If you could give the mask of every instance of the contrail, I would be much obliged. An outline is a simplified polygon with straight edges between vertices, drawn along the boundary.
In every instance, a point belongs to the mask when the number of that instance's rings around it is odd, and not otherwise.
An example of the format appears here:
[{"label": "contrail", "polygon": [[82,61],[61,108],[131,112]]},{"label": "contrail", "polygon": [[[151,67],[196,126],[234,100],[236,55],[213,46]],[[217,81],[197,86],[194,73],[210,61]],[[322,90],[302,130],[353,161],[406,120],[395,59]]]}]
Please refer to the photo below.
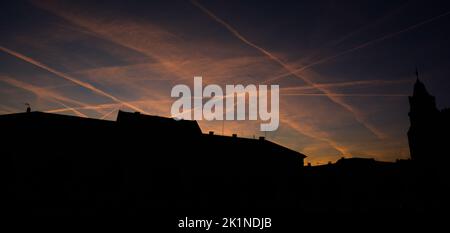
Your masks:
[{"label": "contrail", "polygon": [[[356,30],[349,33],[337,39],[326,44],[325,43],[325,47],[338,45],[344,41],[348,40],[348,39],[353,37],[361,32],[366,30],[371,27],[373,27],[385,22],[385,21],[402,11],[409,5],[410,5],[410,2],[406,2],[399,7],[389,12],[385,15],[368,24],[361,27]],[[324,48],[318,48],[319,51],[315,52],[311,55],[310,56],[303,59],[301,60],[307,60],[311,58],[316,54],[320,53],[323,49]]]},{"label": "contrail", "polygon": [[[400,80],[360,80],[344,82],[332,83],[316,83],[316,85],[325,88],[330,88],[354,86],[365,86],[369,85],[372,86],[379,85],[396,84],[413,82],[415,80],[409,79],[402,79]],[[313,87],[304,85],[306,86],[295,86],[280,88],[280,91],[301,91],[314,89]]]},{"label": "contrail", "polygon": [[113,108],[111,111],[103,115],[100,119],[103,119],[101,120],[106,119],[106,117],[107,117],[116,111],[116,108]]},{"label": "contrail", "polygon": [[60,104],[66,108],[66,110],[74,112],[75,114],[81,117],[82,117],[88,118],[88,116],[73,108],[69,106],[68,106],[62,102],[57,100],[54,101],[57,102],[59,104]]},{"label": "contrail", "polygon": [[28,91],[34,94],[38,97],[43,97],[48,98],[50,102],[51,101],[59,104],[65,107],[63,111],[71,111],[78,115],[78,116],[87,117],[86,115],[71,107],[70,107],[63,103],[64,102],[82,106],[86,106],[87,105],[79,101],[73,100],[67,97],[61,95],[52,91],[42,88],[34,86],[28,83],[22,82],[18,80],[5,76],[0,76],[0,81],[7,83],[9,85]]},{"label": "contrail", "polygon": [[351,154],[348,149],[340,145],[329,137],[328,135],[322,135],[325,133],[321,131],[319,131],[313,127],[307,127],[301,126],[295,121],[291,120],[289,116],[284,116],[286,117],[280,117],[280,121],[289,126],[294,130],[300,133],[309,137],[326,143],[331,147],[333,148],[341,154],[341,156],[351,156]]},{"label": "contrail", "polygon": [[14,108],[9,107],[4,105],[0,105],[0,112],[5,113],[7,114],[12,113],[18,112],[18,110]]},{"label": "contrail", "polygon": [[235,29],[230,25],[215,15],[210,11],[195,0],[192,0],[191,3],[197,7],[214,20],[216,21],[222,25],[235,36],[242,41],[248,45],[258,50],[265,55],[271,59],[275,61],[283,67],[287,69],[287,71],[291,69],[285,65],[280,59],[273,55],[269,52],[261,47],[260,47],[253,43],[248,40],[243,36]]},{"label": "contrail", "polygon": [[49,67],[48,66],[37,61],[31,58],[17,52],[4,47],[0,46],[0,50],[17,58],[36,66],[49,72],[59,77],[76,84],[89,90],[93,92],[108,98],[116,102],[128,107],[133,110],[148,114],[146,111],[119,99],[116,97],[97,88],[88,83],[81,81],[61,72]]},{"label": "contrail", "polygon": [[[385,40],[394,37],[398,35],[412,30],[432,22],[442,18],[450,14],[450,11],[447,12],[410,26],[406,28],[396,32],[390,33],[373,40],[369,41],[347,50],[328,57],[322,58],[317,61],[302,67],[294,70],[293,73],[297,73],[305,70],[312,67],[335,59],[339,57],[356,51]],[[266,81],[266,83],[274,81],[292,74],[292,71],[287,73],[283,74]]]},{"label": "contrail", "polygon": [[339,105],[351,113],[352,113],[356,120],[364,126],[375,135],[380,139],[385,138],[385,135],[376,129],[364,120],[364,117],[360,116],[351,106],[345,103],[341,100],[331,95],[332,93],[329,91],[316,85],[316,84],[307,78],[298,74],[290,67],[273,54],[261,47],[255,44],[248,40],[235,29],[230,25],[218,17],[202,5],[195,0],[191,0],[191,3],[214,20],[223,26],[236,37],[243,42],[248,45],[254,48],[278,64],[285,69],[291,74],[301,79],[309,85],[324,93],[331,101]]},{"label": "contrail", "polygon": [[[349,97],[403,97],[410,96],[407,94],[345,94],[333,93],[332,96]],[[322,93],[287,93],[283,94],[283,93],[279,95],[288,96],[328,96]]]},{"label": "contrail", "polygon": [[[106,104],[88,105],[89,106],[73,107],[73,108],[77,110],[95,110],[99,112],[100,114],[100,110],[104,109],[115,108],[120,108],[121,104],[119,103],[104,103]],[[145,104],[152,103],[152,101],[146,100],[137,100],[128,102],[130,104]],[[59,108],[57,109],[53,109],[45,111],[45,112],[50,113],[56,113],[65,111],[68,109],[63,108]],[[155,101],[153,101],[153,105]]]},{"label": "contrail", "polygon": [[75,113],[77,115],[81,117],[89,117],[78,110],[64,104],[64,102],[70,103],[78,105],[85,105],[84,103],[65,97],[51,91],[49,91],[43,88],[36,87],[30,84],[16,80],[6,76],[0,76],[0,81],[4,82],[10,85],[30,92],[34,94],[39,98],[41,97],[46,98],[50,101],[61,105],[65,107],[63,111],[71,111]]},{"label": "contrail", "polygon": [[[79,107],[73,107],[73,109],[80,110],[99,110],[107,108],[115,107],[119,107],[121,105],[117,103],[109,103],[107,104],[94,105]],[[62,108],[57,108],[59,109],[54,109],[45,111],[45,112],[50,113],[54,113],[63,112],[67,110],[68,109]]]}]

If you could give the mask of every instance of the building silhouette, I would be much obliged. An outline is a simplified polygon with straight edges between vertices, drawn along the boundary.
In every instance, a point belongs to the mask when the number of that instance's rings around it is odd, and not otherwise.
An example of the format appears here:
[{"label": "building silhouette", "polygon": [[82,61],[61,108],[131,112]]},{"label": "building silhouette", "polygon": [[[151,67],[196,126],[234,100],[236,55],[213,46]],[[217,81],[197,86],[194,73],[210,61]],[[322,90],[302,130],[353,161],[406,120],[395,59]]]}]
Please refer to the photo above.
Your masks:
[{"label": "building silhouette", "polygon": [[438,110],[436,104],[435,97],[429,94],[424,84],[417,77],[417,79],[414,85],[413,95],[409,97],[410,110],[409,114],[410,123],[410,127],[407,134],[410,150],[411,159],[415,160],[423,165],[432,166],[445,161],[448,161],[450,154],[449,146],[448,146],[450,135],[450,109]]},{"label": "building silhouette", "polygon": [[13,213],[30,213],[36,215],[139,215],[162,210],[174,210],[175,214],[197,210],[213,210],[217,213],[230,213],[222,210],[265,210],[282,209],[297,213],[372,213],[419,212],[446,210],[448,205],[449,187],[448,159],[450,155],[448,146],[449,118],[450,110],[437,110],[434,97],[428,93],[423,83],[418,79],[414,86],[413,96],[409,97],[411,126],[408,132],[411,159],[392,162],[384,162],[369,158],[343,158],[334,163],[317,166],[303,166],[305,155],[267,140],[263,136],[257,139],[241,138],[234,134],[230,136],[216,135],[212,132],[203,133],[197,122],[119,111],[116,121],[110,121],[31,111],[0,116],[1,142],[7,199],[6,209]]},{"label": "building silhouette", "polygon": [[241,138],[236,135],[230,136],[216,135],[212,132],[204,135],[196,121],[176,120],[169,118],[119,111],[116,121],[102,120],[32,111],[23,113],[10,114],[0,116],[0,128],[5,136],[2,140],[2,147],[5,163],[10,208],[17,212],[25,211],[40,214],[82,214],[93,215],[118,212],[135,214],[152,209],[174,209],[199,208],[220,209],[243,208],[263,208],[280,207],[291,208],[298,199],[297,194],[305,155],[269,141],[262,137],[258,139]]}]

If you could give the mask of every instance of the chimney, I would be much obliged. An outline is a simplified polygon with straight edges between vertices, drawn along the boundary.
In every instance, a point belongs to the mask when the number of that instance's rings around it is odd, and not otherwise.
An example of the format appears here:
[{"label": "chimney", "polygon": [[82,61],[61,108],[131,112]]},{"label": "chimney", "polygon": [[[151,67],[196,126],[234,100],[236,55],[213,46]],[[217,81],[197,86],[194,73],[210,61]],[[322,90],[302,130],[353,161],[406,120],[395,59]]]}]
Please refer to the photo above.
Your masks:
[{"label": "chimney", "polygon": [[259,138],[260,141],[264,141],[265,139],[265,137],[261,136]]},{"label": "chimney", "polygon": [[29,113],[31,112],[31,107],[29,103],[25,103],[25,104],[27,107],[26,112]]},{"label": "chimney", "polygon": [[214,131],[209,131],[209,135],[214,135]]},{"label": "chimney", "polygon": [[237,137],[237,134],[232,134],[232,137],[235,138]]}]

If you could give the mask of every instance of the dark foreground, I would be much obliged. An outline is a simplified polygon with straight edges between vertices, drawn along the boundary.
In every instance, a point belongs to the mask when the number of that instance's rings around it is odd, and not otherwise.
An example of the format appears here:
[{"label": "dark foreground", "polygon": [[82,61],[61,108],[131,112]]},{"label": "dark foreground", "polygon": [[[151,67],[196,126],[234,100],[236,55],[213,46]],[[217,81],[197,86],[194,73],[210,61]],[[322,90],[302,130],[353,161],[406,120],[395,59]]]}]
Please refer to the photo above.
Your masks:
[{"label": "dark foreground", "polygon": [[426,213],[444,210],[448,199],[448,175],[447,164],[423,165],[410,160],[389,163],[366,159],[342,159],[334,164],[313,167],[303,166],[303,155],[263,139],[248,139],[202,134],[196,122],[176,122],[166,118],[142,116],[131,113],[120,113],[117,122],[105,121],[33,112],[0,116],[2,158],[7,190],[6,209],[13,214],[41,215],[138,216],[148,215],[169,216],[171,222],[188,216],[200,218],[207,216],[228,217],[259,217],[285,215],[290,212],[290,218],[279,218],[278,222],[288,221],[298,215],[334,214],[377,213]]}]

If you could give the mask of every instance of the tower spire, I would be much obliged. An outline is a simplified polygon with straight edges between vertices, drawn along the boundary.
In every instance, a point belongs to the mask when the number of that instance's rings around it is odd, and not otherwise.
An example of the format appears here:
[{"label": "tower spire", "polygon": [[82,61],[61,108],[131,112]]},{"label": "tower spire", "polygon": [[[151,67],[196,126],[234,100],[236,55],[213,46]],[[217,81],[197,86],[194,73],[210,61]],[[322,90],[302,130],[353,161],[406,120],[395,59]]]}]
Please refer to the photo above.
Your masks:
[{"label": "tower spire", "polygon": [[415,70],[416,79],[418,82],[419,78],[419,74],[417,66],[416,65]]}]

